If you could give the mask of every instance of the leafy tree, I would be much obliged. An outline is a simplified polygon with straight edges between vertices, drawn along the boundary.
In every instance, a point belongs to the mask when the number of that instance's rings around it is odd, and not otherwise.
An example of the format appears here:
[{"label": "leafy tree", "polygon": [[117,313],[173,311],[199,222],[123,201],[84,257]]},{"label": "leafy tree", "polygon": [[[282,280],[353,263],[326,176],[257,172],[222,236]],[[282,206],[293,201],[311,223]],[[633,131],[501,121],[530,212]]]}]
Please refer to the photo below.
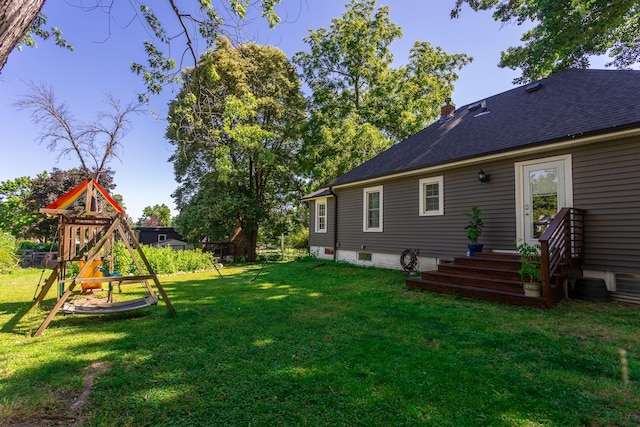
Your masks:
[{"label": "leafy tree", "polygon": [[153,206],[148,206],[143,209],[143,215],[138,221],[139,226],[171,226],[171,212],[169,207],[165,204],[159,205],[157,204]]},{"label": "leafy tree", "polygon": [[[57,225],[57,220],[46,218],[39,213],[39,209],[43,208],[53,202],[86,179],[86,173],[82,170],[77,168],[68,170],[62,170],[54,168],[51,173],[44,172],[32,180],[32,184],[30,196],[25,200],[25,206],[36,218],[29,232],[31,236],[35,237],[43,241],[47,241],[53,239]],[[111,193],[115,187],[114,180],[114,171],[107,168],[101,173],[101,184],[106,191]]]},{"label": "leafy tree", "polygon": [[376,0],[351,0],[341,18],[333,18],[330,29],[323,28],[313,31],[304,39],[311,51],[294,54],[294,62],[301,67],[303,77],[311,90],[311,117],[307,131],[304,169],[310,170],[316,185],[325,183],[376,155],[398,141],[423,128],[439,115],[440,107],[453,91],[453,83],[459,77],[455,72],[473,59],[464,54],[450,55],[427,42],[416,42],[410,52],[408,65],[392,69],[393,54],[390,49],[391,43],[402,35],[401,29],[389,19],[390,10],[388,6],[376,7]]},{"label": "leafy tree", "polygon": [[27,200],[31,197],[32,179],[27,176],[0,182],[0,229],[8,232],[15,237],[20,237],[24,238],[28,236],[28,231],[33,222],[39,217],[38,213],[28,209],[26,205]]},{"label": "leafy tree", "polygon": [[[173,0],[167,0],[162,4],[150,1],[147,3],[135,2],[135,7],[139,7],[136,15],[131,17],[131,22],[137,20],[144,22],[149,33],[155,35],[155,40],[144,40],[144,47],[148,56],[146,64],[133,63],[131,70],[142,77],[149,93],[159,93],[164,85],[175,80],[179,73],[176,69],[176,60],[170,56],[173,52],[180,60],[178,71],[184,67],[183,60],[190,58],[195,66],[199,57],[198,46],[209,48],[215,44],[216,37],[223,35],[230,37],[237,31],[237,25],[246,19],[250,10],[257,10],[272,27],[280,21],[274,9],[281,0],[226,0],[214,3],[208,0],[177,2]],[[57,45],[72,50],[72,46],[62,38],[62,32],[57,28],[46,29],[47,19],[41,12],[45,0],[0,0],[0,10],[2,14],[0,21],[0,73],[13,47],[24,45],[35,46],[35,36],[45,39],[54,36]],[[113,1],[106,4],[99,0],[78,5],[88,12],[96,10],[111,11]],[[150,5],[156,7],[167,6],[172,14],[163,23]],[[148,95],[142,94],[139,99],[145,100]]]},{"label": "leafy tree", "polygon": [[185,83],[177,98],[170,105],[167,137],[177,147],[171,158],[179,186],[174,195],[180,214],[176,221],[179,232],[193,242],[205,237],[213,241],[227,241],[235,238],[237,242],[243,242],[245,253],[249,260],[255,260],[257,238],[260,226],[268,223],[295,182],[292,169],[301,145],[299,127],[304,119],[305,103],[295,70],[282,51],[273,47],[245,44],[235,47],[226,39],[221,39],[214,50],[206,53],[200,59],[198,66],[184,75]]},{"label": "leafy tree", "polygon": [[0,228],[0,272],[4,272],[10,270],[16,266],[18,261],[18,257],[16,251],[17,247],[15,237],[11,235],[11,233],[4,231]]},{"label": "leafy tree", "polygon": [[[22,177],[0,183],[0,229],[10,232],[14,237],[33,238],[46,241],[53,237],[57,224],[55,220],[45,218],[38,210],[48,205],[56,200],[68,191],[86,179],[85,173],[79,169],[71,169],[66,171],[55,168],[49,173],[44,171],[35,178],[27,177]],[[114,171],[107,168],[102,174],[102,185],[108,191],[112,190],[115,186],[113,181]],[[122,201],[122,196],[114,195],[115,199]]]},{"label": "leafy tree", "polygon": [[32,122],[43,129],[39,140],[48,142],[48,148],[50,152],[58,151],[58,159],[75,155],[80,162],[82,171],[86,178],[92,178],[101,183],[102,175],[112,158],[118,158],[121,147],[121,141],[128,132],[129,124],[128,117],[132,114],[139,112],[138,106],[132,103],[123,106],[121,102],[107,95],[107,102],[113,112],[99,112],[94,122],[84,123],[78,122],[65,103],[58,103],[52,89],[42,85],[31,84],[31,90],[14,104],[18,109],[31,111]]},{"label": "leafy tree", "polygon": [[123,196],[120,194],[110,194],[113,200],[125,211],[126,211],[126,206],[124,202]]},{"label": "leafy tree", "polygon": [[458,17],[464,4],[468,4],[473,10],[493,10],[493,18],[504,23],[514,21],[519,25],[529,21],[535,23],[534,27],[524,33],[521,39],[524,45],[515,47],[509,47],[506,52],[502,52],[499,66],[522,70],[522,75],[514,80],[514,83],[526,83],[572,67],[588,68],[590,56],[608,54],[613,60],[608,64],[621,68],[626,68],[638,63],[640,56],[640,10],[637,0],[548,0],[542,1],[520,0],[456,0],[451,16]]},{"label": "leafy tree", "polygon": [[274,223],[270,223],[269,227],[264,227],[260,237],[260,243],[266,243],[280,247],[283,243],[286,248],[304,249],[309,247],[308,207],[300,203],[290,203]]},{"label": "leafy tree", "polygon": [[[234,32],[228,29],[238,30],[228,23],[235,17],[242,20],[246,18],[248,9],[258,9],[263,17],[272,28],[279,22],[279,18],[274,9],[281,0],[227,0],[220,2],[215,7],[211,1],[198,0],[197,7],[187,4],[178,5],[174,0],[169,0],[170,5],[180,29],[177,36],[171,35],[153,10],[149,5],[140,5],[140,12],[149,28],[155,36],[157,42],[145,41],[144,46],[148,58],[146,65],[135,63],[131,66],[132,71],[142,77],[146,85],[148,93],[158,94],[167,83],[179,81],[176,69],[176,60],[166,55],[171,52],[171,48],[177,38],[184,41],[184,47],[178,69],[185,68],[183,62],[185,58],[189,58],[193,65],[197,65],[199,56],[197,39],[202,39],[207,50],[214,47],[220,37],[232,39]],[[140,100],[145,101],[148,95],[140,94]]]}]

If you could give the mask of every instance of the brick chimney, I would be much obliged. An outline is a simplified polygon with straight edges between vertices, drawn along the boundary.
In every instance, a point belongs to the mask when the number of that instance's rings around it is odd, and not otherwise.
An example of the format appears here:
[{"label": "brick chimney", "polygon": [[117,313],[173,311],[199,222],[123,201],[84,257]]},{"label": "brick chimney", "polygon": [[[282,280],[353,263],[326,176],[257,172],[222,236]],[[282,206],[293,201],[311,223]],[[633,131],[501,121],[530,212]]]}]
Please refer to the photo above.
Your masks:
[{"label": "brick chimney", "polygon": [[455,105],[451,103],[451,97],[450,99],[449,97],[445,99],[446,105],[442,106],[441,109],[441,116],[439,120],[440,124],[452,118],[454,114],[455,110]]}]

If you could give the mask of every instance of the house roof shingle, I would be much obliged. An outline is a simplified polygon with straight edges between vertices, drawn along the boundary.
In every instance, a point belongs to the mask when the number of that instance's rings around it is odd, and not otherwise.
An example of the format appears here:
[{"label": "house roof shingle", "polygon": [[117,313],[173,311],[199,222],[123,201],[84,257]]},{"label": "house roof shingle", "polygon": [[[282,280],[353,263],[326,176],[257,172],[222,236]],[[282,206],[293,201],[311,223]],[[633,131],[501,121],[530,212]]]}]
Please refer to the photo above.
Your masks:
[{"label": "house roof shingle", "polygon": [[305,195],[300,199],[303,201],[305,201],[323,197],[333,197],[329,189],[325,187],[315,191],[309,194]]},{"label": "house roof shingle", "polygon": [[[458,108],[451,119],[442,123],[436,122],[331,182],[330,186],[350,183],[496,153],[622,129],[640,125],[640,108],[638,100],[640,93],[640,71],[630,70],[593,70],[571,69],[538,81],[540,85],[536,90],[530,85],[521,86],[474,103]],[[480,107],[473,110],[468,107],[486,101],[486,112]]]}]

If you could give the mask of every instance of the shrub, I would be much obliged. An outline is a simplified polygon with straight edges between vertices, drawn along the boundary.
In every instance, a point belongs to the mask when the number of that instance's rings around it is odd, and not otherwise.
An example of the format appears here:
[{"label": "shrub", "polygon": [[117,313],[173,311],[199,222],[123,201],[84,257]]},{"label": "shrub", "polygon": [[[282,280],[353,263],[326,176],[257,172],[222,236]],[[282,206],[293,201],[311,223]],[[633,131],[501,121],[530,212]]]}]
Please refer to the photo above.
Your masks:
[{"label": "shrub", "polygon": [[290,244],[292,248],[297,249],[304,249],[308,248],[309,244],[309,232],[307,228],[303,228],[294,234],[290,236]]},{"label": "shrub", "polygon": [[122,241],[117,241],[114,246],[113,254],[114,262],[114,271],[120,272],[123,276],[135,272],[135,265],[126,247]]},{"label": "shrub", "polygon": [[45,252],[49,252],[51,251],[56,252],[58,249],[58,243],[56,242],[52,243],[48,242],[41,243],[30,240],[22,240],[17,243],[19,251],[26,251]]},{"label": "shrub", "polygon": [[212,254],[202,252],[199,248],[194,250],[181,250],[175,252],[176,260],[178,271],[194,271],[205,270],[211,268],[213,260],[212,258]]},{"label": "shrub", "polygon": [[74,277],[78,275],[80,268],[79,269],[79,264],[77,261],[73,261],[68,263],[66,269],[66,276],[69,277]]},{"label": "shrub", "polygon": [[[171,274],[179,272],[190,272],[204,270],[212,268],[212,263],[211,254],[202,252],[200,249],[192,250],[180,250],[176,251],[169,247],[154,247],[143,245],[142,249],[152,268],[156,274]],[[137,274],[137,268],[126,247],[122,241],[117,241],[114,246],[113,254],[114,270],[124,275]],[[78,272],[77,263],[71,263],[70,269],[72,274]],[[139,263],[145,267],[136,250],[134,254]]]},{"label": "shrub", "polygon": [[143,251],[149,262],[149,263],[156,274],[172,274],[178,272],[178,269],[176,263],[176,252],[171,247],[165,246],[167,247],[156,248],[148,246],[143,246]]},{"label": "shrub", "polygon": [[17,266],[18,261],[18,257],[16,251],[17,249],[15,237],[13,237],[10,233],[0,230],[0,272],[9,271]]}]

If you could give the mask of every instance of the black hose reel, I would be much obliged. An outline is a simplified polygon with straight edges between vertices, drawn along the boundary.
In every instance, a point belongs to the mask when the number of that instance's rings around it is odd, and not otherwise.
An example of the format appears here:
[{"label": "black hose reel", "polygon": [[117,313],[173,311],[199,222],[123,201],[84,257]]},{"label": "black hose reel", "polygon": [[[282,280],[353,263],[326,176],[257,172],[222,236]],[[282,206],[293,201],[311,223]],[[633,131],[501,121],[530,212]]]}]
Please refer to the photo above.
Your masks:
[{"label": "black hose reel", "polygon": [[408,273],[415,272],[418,268],[418,250],[414,249],[407,249],[402,252],[400,259],[400,263],[404,271]]}]

